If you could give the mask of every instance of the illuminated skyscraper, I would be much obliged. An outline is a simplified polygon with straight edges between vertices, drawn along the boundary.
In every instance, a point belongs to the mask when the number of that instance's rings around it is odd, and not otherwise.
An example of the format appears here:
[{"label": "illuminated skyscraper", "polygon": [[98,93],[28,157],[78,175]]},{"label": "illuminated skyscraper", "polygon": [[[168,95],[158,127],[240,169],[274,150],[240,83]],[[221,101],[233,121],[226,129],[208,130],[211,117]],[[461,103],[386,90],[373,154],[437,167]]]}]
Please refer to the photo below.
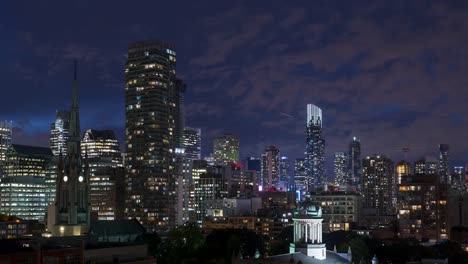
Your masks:
[{"label": "illuminated skyscraper", "polygon": [[273,187],[276,188],[279,182],[279,160],[280,152],[278,147],[274,146],[267,146],[265,150],[264,154],[262,154],[262,177],[263,191],[266,191]]},{"label": "illuminated skyscraper", "polygon": [[289,190],[291,183],[290,168],[290,164],[289,160],[286,156],[282,156],[280,159],[279,169],[280,171],[280,185],[284,186],[283,190]]},{"label": "illuminated skyscraper", "polygon": [[306,170],[308,180],[308,184],[310,188],[322,188],[325,182],[325,141],[322,136],[322,110],[318,107],[312,104],[308,104],[307,107],[306,134],[306,152],[305,154]]},{"label": "illuminated skyscraper", "polygon": [[56,111],[56,118],[55,122],[51,123],[50,128],[50,143],[49,141],[50,148],[55,156],[58,156],[61,151],[62,155],[67,155],[67,143],[69,132],[70,111]]},{"label": "illuminated skyscraper", "polygon": [[363,166],[362,191],[364,196],[363,205],[365,212],[375,216],[382,216],[384,217],[395,213],[395,185],[393,169],[394,167],[393,162],[388,158],[383,155],[375,155],[364,159],[363,160]]},{"label": "illuminated skyscraper", "polygon": [[201,158],[201,130],[202,129],[198,128],[185,127],[184,130],[184,139],[185,157],[191,159],[195,159],[200,160]]},{"label": "illuminated skyscraper", "polygon": [[88,129],[84,134],[83,138],[81,142],[81,154],[83,158],[86,151],[87,158],[91,160],[95,158],[103,159],[107,159],[111,162],[117,164],[122,167],[122,157],[119,143],[113,131],[111,130],[98,130]]},{"label": "illuminated skyscraper", "polygon": [[339,186],[345,186],[349,183],[348,178],[349,176],[347,168],[348,168],[348,156],[346,152],[336,152],[334,155],[334,169],[335,183]]},{"label": "illuminated skyscraper", "polygon": [[347,183],[351,185],[361,187],[362,173],[361,148],[361,145],[359,140],[355,137],[354,136],[352,141],[351,141],[349,145],[348,156],[348,170],[349,176],[346,181]]},{"label": "illuminated skyscraper", "polygon": [[449,153],[449,145],[447,144],[440,144],[439,147],[439,153],[438,168],[438,172],[441,184],[442,183],[448,183],[450,180],[450,176]]},{"label": "illuminated skyscraper", "polygon": [[124,171],[122,163],[122,157],[119,143],[112,130],[98,130],[88,129],[84,134],[81,144],[81,150],[82,158],[85,159],[89,167],[89,196],[91,207],[91,211],[92,215],[95,220],[114,220],[123,218],[124,204],[125,197],[122,195],[125,191],[124,178]]},{"label": "illuminated skyscraper", "polygon": [[308,190],[307,186],[307,176],[305,166],[305,160],[301,158],[302,159],[296,159],[294,163],[294,182],[296,190],[300,192],[301,194],[306,192]]},{"label": "illuminated skyscraper", "polygon": [[235,135],[226,134],[222,136],[216,137],[213,141],[213,151],[214,155],[215,163],[219,165],[226,164],[233,162],[239,163],[239,138]]},{"label": "illuminated skyscraper", "polygon": [[[12,122],[4,121],[0,121],[0,166],[1,167],[3,162],[4,162],[6,158],[5,154],[11,143],[12,133]],[[0,176],[1,176],[1,168],[0,167]]]},{"label": "illuminated skyscraper", "polygon": [[175,148],[182,144],[182,129],[183,109],[182,103],[185,85],[176,79],[176,53],[173,46],[159,41],[145,41],[130,44],[128,51],[128,59],[126,65],[126,102],[126,128],[125,132],[126,142],[126,179],[127,185],[126,214],[129,219],[136,218],[150,232],[158,230],[167,230],[175,225],[175,186],[176,178],[174,174]]}]

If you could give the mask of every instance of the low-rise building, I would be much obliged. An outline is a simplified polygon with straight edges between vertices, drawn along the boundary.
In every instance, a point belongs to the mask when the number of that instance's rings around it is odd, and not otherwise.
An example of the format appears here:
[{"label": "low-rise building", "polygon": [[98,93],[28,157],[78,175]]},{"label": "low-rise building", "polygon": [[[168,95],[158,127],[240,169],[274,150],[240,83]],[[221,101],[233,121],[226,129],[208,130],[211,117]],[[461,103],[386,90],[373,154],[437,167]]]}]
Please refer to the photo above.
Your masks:
[{"label": "low-rise building", "polygon": [[322,207],[323,227],[323,232],[332,232],[340,230],[349,231],[358,223],[360,217],[361,197],[358,193],[335,192],[321,192],[310,196],[311,202]]}]

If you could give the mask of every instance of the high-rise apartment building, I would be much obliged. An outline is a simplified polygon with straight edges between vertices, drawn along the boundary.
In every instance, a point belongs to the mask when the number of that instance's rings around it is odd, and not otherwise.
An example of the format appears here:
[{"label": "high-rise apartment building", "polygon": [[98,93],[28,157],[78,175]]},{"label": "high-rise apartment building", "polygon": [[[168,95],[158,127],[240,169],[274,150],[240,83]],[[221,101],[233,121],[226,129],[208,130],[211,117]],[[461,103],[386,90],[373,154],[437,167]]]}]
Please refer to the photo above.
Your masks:
[{"label": "high-rise apartment building", "polygon": [[286,156],[282,156],[279,161],[280,181],[279,186],[280,184],[280,189],[284,190],[289,190],[290,188],[291,183],[290,168],[290,164],[289,160]]},{"label": "high-rise apartment building", "polygon": [[81,142],[81,153],[82,157],[88,156],[86,157],[91,160],[95,158],[106,159],[113,163],[117,165],[122,166],[122,157],[119,143],[113,131],[111,130],[100,130],[88,129],[84,134],[83,138]]},{"label": "high-rise apartment building", "polygon": [[445,184],[449,182],[451,174],[450,175],[449,155],[449,145],[447,144],[440,144],[439,147],[438,171],[438,173],[440,178],[440,182]]},{"label": "high-rise apartment building", "polygon": [[396,199],[395,195],[394,167],[393,163],[390,159],[383,155],[375,155],[364,159],[363,160],[362,189],[364,214],[376,216],[384,216],[393,215],[395,212]]},{"label": "high-rise apartment building", "polygon": [[12,133],[12,122],[4,121],[0,121],[0,177],[1,175],[1,168],[2,164],[6,159],[6,153],[11,143]]},{"label": "high-rise apartment building", "polygon": [[50,128],[50,140],[49,144],[50,148],[55,156],[57,156],[61,153],[66,156],[67,152],[67,145],[69,130],[70,115],[70,111],[56,111],[56,118],[55,122],[51,123]]},{"label": "high-rise apartment building", "polygon": [[309,187],[315,189],[322,188],[325,183],[325,141],[322,136],[322,125],[323,121],[322,114],[322,110],[318,107],[312,104],[308,104],[307,107],[306,132],[306,150],[305,157],[307,178]]},{"label": "high-rise apartment building", "polygon": [[174,160],[175,148],[183,144],[182,139],[183,108],[182,104],[185,87],[182,82],[176,79],[176,53],[173,46],[159,41],[145,41],[130,44],[126,66],[126,89],[125,93],[126,115],[126,181],[127,185],[126,208],[126,214],[129,219],[136,218],[150,232],[158,230],[166,230],[175,225],[175,189]]},{"label": "high-rise apartment building", "polygon": [[279,181],[279,169],[280,151],[278,147],[272,145],[265,148],[265,152],[262,155],[262,169],[261,167],[262,173],[262,190],[267,191],[271,188],[277,188]]},{"label": "high-rise apartment building", "polygon": [[202,129],[198,128],[185,127],[184,130],[184,141],[185,157],[189,159],[195,160],[200,160],[201,158],[201,130]]},{"label": "high-rise apartment building", "polygon": [[349,184],[348,177],[349,177],[348,170],[348,156],[346,152],[336,152],[334,155],[334,169],[335,183],[339,186],[345,186]]},{"label": "high-rise apartment building", "polygon": [[299,159],[295,159],[294,166],[294,180],[295,188],[299,193],[303,194],[308,190],[307,177],[305,165],[305,159],[301,158]]},{"label": "high-rise apartment building", "polygon": [[446,217],[447,209],[447,192],[446,185],[439,182],[438,175],[434,174],[416,175],[411,175],[403,176],[398,188],[398,218],[399,236],[405,238],[415,238],[419,240],[430,241],[436,242],[448,238],[447,221]]},{"label": "high-rise apartment building", "polygon": [[347,180],[347,183],[351,185],[361,187],[362,173],[361,148],[360,140],[355,137],[352,138],[354,139],[350,142],[349,146],[348,155],[348,170],[349,176]]},{"label": "high-rise apartment building", "polygon": [[213,154],[215,161],[216,165],[225,165],[232,162],[239,162],[239,139],[237,135],[226,134],[221,136],[214,138],[213,143]]}]

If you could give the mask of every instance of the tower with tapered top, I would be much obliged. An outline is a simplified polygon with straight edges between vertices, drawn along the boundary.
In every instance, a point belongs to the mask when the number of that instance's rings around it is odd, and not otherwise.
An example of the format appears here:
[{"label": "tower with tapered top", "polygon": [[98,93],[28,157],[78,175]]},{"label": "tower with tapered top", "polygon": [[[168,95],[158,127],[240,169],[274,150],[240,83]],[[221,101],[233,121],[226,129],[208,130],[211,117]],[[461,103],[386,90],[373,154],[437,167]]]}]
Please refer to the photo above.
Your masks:
[{"label": "tower with tapered top", "polygon": [[88,232],[90,220],[90,213],[88,171],[88,167],[81,159],[79,109],[78,105],[77,84],[77,66],[75,60],[74,65],[74,78],[73,85],[72,106],[70,114],[69,129],[69,137],[67,143],[67,155],[59,154],[57,166],[57,173],[56,196],[54,205],[55,213],[55,224],[52,232],[54,236],[74,236],[86,234]]}]

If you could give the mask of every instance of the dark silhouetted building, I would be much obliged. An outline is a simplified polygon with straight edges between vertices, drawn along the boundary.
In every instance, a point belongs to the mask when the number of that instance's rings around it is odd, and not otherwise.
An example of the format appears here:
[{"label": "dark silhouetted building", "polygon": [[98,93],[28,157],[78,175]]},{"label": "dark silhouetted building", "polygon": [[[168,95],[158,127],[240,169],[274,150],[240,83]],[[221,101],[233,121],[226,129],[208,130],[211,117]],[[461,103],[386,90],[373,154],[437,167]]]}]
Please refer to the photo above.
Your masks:
[{"label": "dark silhouetted building", "polygon": [[81,157],[81,148],[80,125],[78,99],[77,76],[76,60],[75,63],[72,102],[70,117],[67,145],[67,156],[59,155],[57,166],[57,172],[56,191],[54,208],[55,216],[55,221],[52,233],[55,236],[59,236],[82,235],[88,232],[90,220],[89,185],[89,168],[86,163]]},{"label": "dark silhouetted building", "polygon": [[361,147],[360,140],[355,137],[352,138],[354,139],[350,142],[349,146],[348,155],[348,168],[349,178],[347,179],[347,183],[350,184],[354,186],[361,187],[362,173],[361,149]]}]

